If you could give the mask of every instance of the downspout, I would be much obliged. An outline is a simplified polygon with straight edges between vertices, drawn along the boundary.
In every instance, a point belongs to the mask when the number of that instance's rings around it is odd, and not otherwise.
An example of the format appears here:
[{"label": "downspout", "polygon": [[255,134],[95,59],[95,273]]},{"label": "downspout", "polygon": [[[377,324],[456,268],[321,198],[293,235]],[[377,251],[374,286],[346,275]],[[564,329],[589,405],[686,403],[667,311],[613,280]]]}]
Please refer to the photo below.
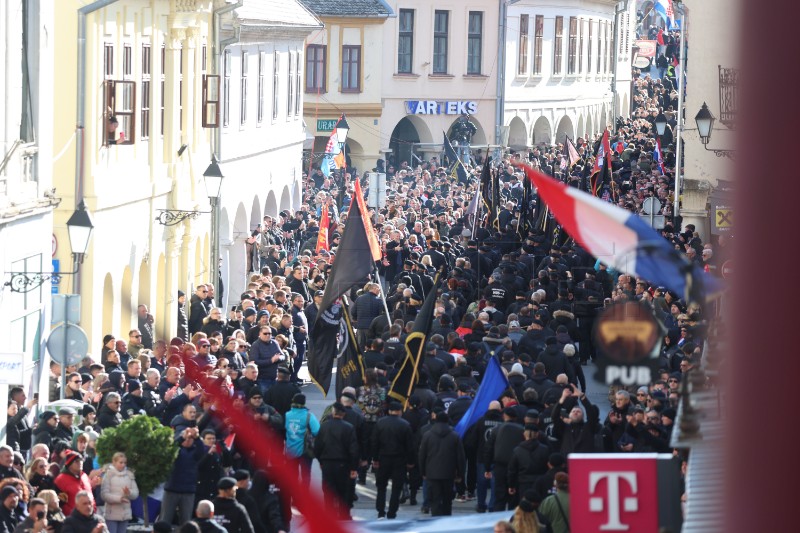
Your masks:
[{"label": "downspout", "polygon": [[119,0],[98,0],[90,4],[78,9],[77,66],[77,101],[76,132],[75,136],[76,142],[75,183],[75,209],[84,202],[84,149],[85,115],[86,65],[86,19],[87,15],[117,2]]},{"label": "downspout", "polygon": [[506,63],[506,50],[505,43],[507,35],[507,8],[508,4],[507,0],[500,0],[499,15],[498,50],[499,54],[497,82],[496,114],[495,137],[495,143],[500,147],[498,150],[502,151],[502,127],[504,123],[505,91]]},{"label": "downspout", "polygon": [[[117,2],[117,0],[98,0],[90,4],[78,9],[77,68],[77,94],[75,142],[76,146],[75,177],[75,209],[78,210],[84,203],[84,152],[86,71],[86,17],[91,13]],[[72,254],[73,272],[77,272],[73,277],[73,294],[80,294],[81,286],[81,277],[78,271],[81,261],[77,254]]]},{"label": "downspout", "polygon": [[[240,0],[235,3],[213,10],[213,29],[212,42],[213,46],[212,53],[212,66],[211,73],[219,76],[219,62],[221,54],[226,46],[236,40],[226,40],[224,44],[220,40],[220,32],[221,16],[243,6],[243,0]],[[211,156],[216,155],[218,160],[220,159],[221,149],[221,125],[218,124],[212,136]]]},{"label": "downspout", "polygon": [[612,131],[616,131],[617,117],[617,101],[618,97],[617,88],[618,66],[618,53],[619,47],[616,39],[620,35],[618,31],[619,27],[619,15],[627,10],[628,6],[628,0],[622,0],[623,5],[621,9],[619,9],[619,2],[615,8],[614,19],[614,26],[613,31],[615,38],[613,42],[613,63],[614,67],[613,74],[613,78],[611,86],[612,96],[612,112],[614,117],[613,120]]},{"label": "downspout", "polygon": [[683,177],[682,172],[683,146],[683,133],[685,116],[684,103],[685,81],[685,61],[686,47],[688,32],[688,20],[684,8],[684,4],[680,4],[679,11],[681,15],[681,43],[679,49],[678,96],[678,115],[675,138],[676,146],[675,185],[673,207],[673,220],[677,223],[680,213],[681,184]]}]

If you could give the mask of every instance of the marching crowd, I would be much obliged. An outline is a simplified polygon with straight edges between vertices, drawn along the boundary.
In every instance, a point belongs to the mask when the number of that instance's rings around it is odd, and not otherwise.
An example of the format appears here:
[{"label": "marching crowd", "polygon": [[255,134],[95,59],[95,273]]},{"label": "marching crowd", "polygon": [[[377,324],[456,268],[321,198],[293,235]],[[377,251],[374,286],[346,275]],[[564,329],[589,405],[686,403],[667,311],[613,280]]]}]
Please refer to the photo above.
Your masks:
[{"label": "marching crowd", "polygon": [[[251,453],[227,442],[230,431],[205,390],[185,376],[189,364],[221,384],[256,423],[266,425],[285,442],[285,455],[297,461],[297,474],[307,488],[313,459],[320,462],[326,504],[342,519],[349,519],[358,486],[374,474],[377,518],[393,519],[403,503],[435,516],[451,514],[453,501],[474,502],[476,512],[509,510],[510,523],[499,523],[495,530],[569,532],[569,478],[566,459],[572,452],[669,452],[681,381],[698,362],[708,328],[705,311],[665,288],[610,269],[576,244],[534,200],[525,203],[524,176],[511,162],[524,162],[578,188],[593,162],[595,140],[584,136],[576,141],[580,161],[570,165],[563,145],[537,147],[525,152],[507,153],[496,164],[478,152],[466,180],[459,179],[435,157],[414,167],[403,161],[379,161],[376,169],[387,173],[387,206],[372,214],[383,257],[376,265],[382,279],[353,289],[351,311],[365,370],[362,387],[346,387],[320,420],[307,409],[299,373],[347,217],[358,172],[350,167],[337,176],[311,171],[301,209],[265,217],[247,242],[249,281],[232,312],[216,306],[215,283],[200,284],[189,297],[179,291],[178,327],[173,339],[156,339],[153,317],[145,304],[138,307],[138,326],[122,338],[108,333],[98,354],[66,369],[65,396],[81,407],[39,411],[32,426],[29,415],[39,403],[20,387],[10,389],[6,446],[0,447],[0,532],[123,533],[132,517],[131,503],[140,493],[122,452],[106,466],[98,463],[96,444],[102,432],[143,413],[172,428],[180,452],[165,486],[156,532],[178,527],[187,532],[269,533],[290,530],[292,500],[252,460]],[[713,276],[729,251],[729,241],[703,242],[693,226],[672,218],[675,161],[671,131],[678,114],[674,80],[645,77],[635,79],[634,111],[629,119],[618,119],[611,137],[611,173],[596,194],[637,214],[648,196],[658,198],[668,222],[661,235]],[[641,301],[666,328],[657,375],[647,387],[611,389],[608,417],[588,399],[584,367],[597,356],[591,335],[595,318],[610,302]],[[424,300],[437,290],[434,319],[419,366],[419,381],[405,405],[386,395],[406,356],[405,341]],[[491,358],[498,359],[510,386],[461,437],[453,429],[468,410]],[[496,220],[471,220],[466,209],[480,187],[480,166],[495,164],[499,190]],[[654,118],[663,111],[669,121],[660,162],[656,151]],[[322,206],[332,219],[328,249],[316,250]],[[61,367],[52,362],[49,400],[60,398]],[[440,270],[446,279],[439,286],[433,281]]]}]

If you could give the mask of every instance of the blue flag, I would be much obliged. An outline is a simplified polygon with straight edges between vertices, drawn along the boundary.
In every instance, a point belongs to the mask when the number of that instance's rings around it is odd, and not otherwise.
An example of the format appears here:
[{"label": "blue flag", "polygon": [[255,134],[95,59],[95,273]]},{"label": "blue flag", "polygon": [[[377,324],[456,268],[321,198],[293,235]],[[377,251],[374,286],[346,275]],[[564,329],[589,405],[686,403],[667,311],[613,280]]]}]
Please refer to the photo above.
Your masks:
[{"label": "blue flag", "polygon": [[484,415],[488,409],[489,405],[492,401],[497,400],[500,396],[509,386],[507,378],[500,365],[496,357],[491,357],[487,366],[485,374],[475,397],[467,411],[455,427],[455,430],[462,439],[466,431]]}]

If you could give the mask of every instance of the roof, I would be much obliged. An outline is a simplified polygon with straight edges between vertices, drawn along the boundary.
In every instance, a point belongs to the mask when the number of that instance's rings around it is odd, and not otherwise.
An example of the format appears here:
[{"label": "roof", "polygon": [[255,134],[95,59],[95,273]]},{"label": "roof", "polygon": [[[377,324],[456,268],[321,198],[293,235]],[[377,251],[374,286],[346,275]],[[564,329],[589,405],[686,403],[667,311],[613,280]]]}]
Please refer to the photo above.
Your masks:
[{"label": "roof", "polygon": [[243,22],[248,21],[260,25],[271,25],[289,27],[322,27],[322,24],[316,16],[304,6],[300,0],[244,0],[243,5],[235,10],[236,18]]},{"label": "roof", "polygon": [[351,17],[364,18],[387,17],[391,15],[392,11],[386,2],[379,0],[300,0],[307,8],[319,16],[334,17]]}]

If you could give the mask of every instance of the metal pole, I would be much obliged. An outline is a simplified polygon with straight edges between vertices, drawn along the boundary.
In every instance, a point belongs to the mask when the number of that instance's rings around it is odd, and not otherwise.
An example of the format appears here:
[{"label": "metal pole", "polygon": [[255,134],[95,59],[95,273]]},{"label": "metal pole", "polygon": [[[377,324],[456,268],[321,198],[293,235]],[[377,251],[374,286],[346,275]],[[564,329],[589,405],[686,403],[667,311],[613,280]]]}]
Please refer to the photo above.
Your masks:
[{"label": "metal pole", "polygon": [[[678,99],[678,115],[676,127],[676,153],[675,176],[675,186],[673,208],[673,222],[675,223],[680,214],[680,197],[682,174],[682,167],[681,163],[682,155],[682,135],[684,116],[684,84],[685,82],[684,69],[686,38],[688,31],[688,21],[683,10],[681,8],[681,44],[679,48]],[[680,232],[680,227],[675,229]]]},{"label": "metal pole", "polygon": [[[68,297],[66,294],[63,299],[64,305],[63,313],[65,329],[64,330],[64,343],[63,360],[61,364],[60,389],[60,394],[59,396],[60,400],[65,400],[66,384],[66,369],[68,358],[68,340],[69,322],[67,313],[68,303]],[[49,402],[49,397],[47,399]]]},{"label": "metal pole", "polygon": [[507,0],[501,0],[500,4],[498,42],[498,52],[499,56],[497,82],[495,141],[497,145],[501,145],[501,128],[504,122],[505,92],[506,62],[507,13]]},{"label": "metal pole", "polygon": [[374,272],[376,282],[379,287],[381,299],[387,316],[387,320],[389,325],[391,326],[392,320],[388,307],[383,288],[378,270],[375,267]]},{"label": "metal pole", "polygon": [[[210,282],[214,284],[215,290],[215,295],[214,300],[216,300],[217,291],[219,290],[218,268],[219,258],[219,225],[218,221],[219,217],[219,197],[210,197],[211,209],[211,242],[210,265]],[[212,305],[216,305],[215,301]]]}]

